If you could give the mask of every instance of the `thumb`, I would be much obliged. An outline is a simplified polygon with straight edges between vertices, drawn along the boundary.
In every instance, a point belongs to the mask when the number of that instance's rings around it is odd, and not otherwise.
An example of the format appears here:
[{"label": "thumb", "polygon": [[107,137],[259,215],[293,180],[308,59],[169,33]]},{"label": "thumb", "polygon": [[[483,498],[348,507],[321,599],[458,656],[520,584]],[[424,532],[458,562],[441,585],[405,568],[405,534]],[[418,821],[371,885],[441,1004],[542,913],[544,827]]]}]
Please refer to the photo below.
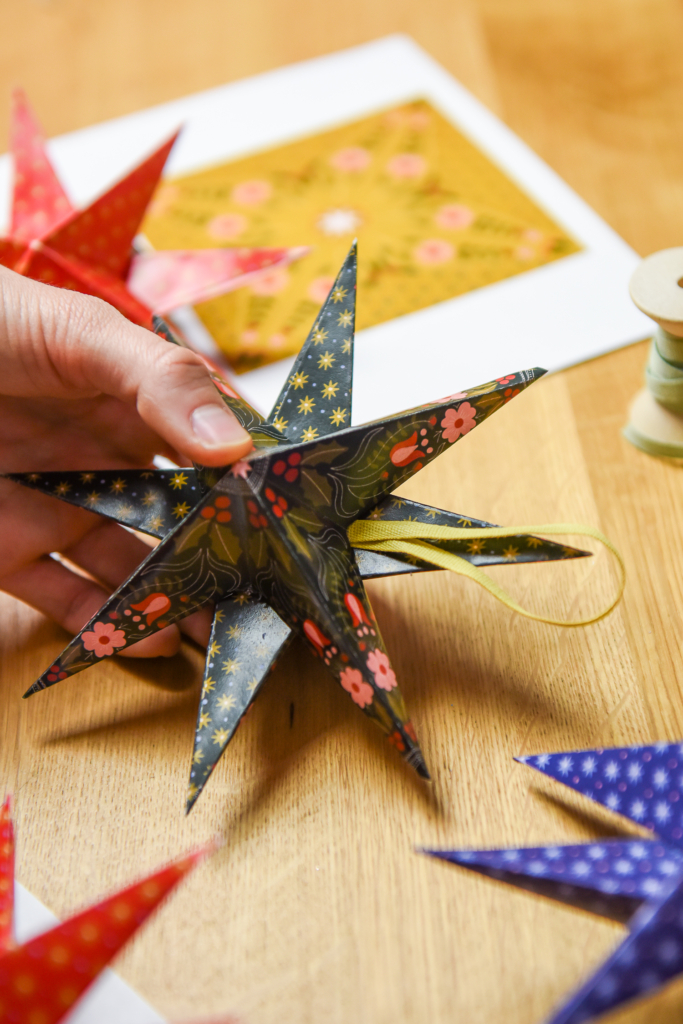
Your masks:
[{"label": "thumb", "polygon": [[[196,462],[212,466],[226,465],[246,455],[253,448],[250,436],[223,401],[202,359],[190,350],[172,344],[130,322],[108,304],[93,297],[44,285],[12,274],[10,287],[2,287],[3,304],[0,343],[7,341],[0,365],[8,354],[11,362],[5,381],[15,381],[9,393],[35,396],[39,394],[77,399],[102,393],[135,405],[141,418],[174,449],[182,452]],[[30,374],[22,387],[19,381],[29,367]],[[0,380],[0,391],[8,392]],[[2,286],[9,283],[3,274]]]}]

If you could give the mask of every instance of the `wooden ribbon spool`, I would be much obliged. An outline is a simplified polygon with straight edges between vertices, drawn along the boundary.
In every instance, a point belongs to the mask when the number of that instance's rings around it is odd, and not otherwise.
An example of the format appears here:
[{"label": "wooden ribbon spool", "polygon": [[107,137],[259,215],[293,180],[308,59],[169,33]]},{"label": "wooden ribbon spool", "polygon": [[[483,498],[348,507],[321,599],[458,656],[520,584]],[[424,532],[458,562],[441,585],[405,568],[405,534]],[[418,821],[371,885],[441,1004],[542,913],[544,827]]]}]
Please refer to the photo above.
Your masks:
[{"label": "wooden ribbon spool", "polygon": [[631,297],[637,307],[657,324],[646,369],[646,387],[637,394],[630,409],[630,420],[623,435],[639,449],[653,456],[683,459],[683,246],[657,252],[644,259],[631,278],[629,289]]}]

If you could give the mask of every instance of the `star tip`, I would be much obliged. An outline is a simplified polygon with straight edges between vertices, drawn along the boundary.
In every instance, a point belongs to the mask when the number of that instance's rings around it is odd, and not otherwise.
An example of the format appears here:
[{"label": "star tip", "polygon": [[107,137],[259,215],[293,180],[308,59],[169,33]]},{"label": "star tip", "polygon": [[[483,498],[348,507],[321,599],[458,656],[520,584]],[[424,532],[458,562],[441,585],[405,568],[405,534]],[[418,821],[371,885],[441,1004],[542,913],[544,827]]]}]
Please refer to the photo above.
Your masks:
[{"label": "star tip", "polygon": [[548,373],[547,369],[540,367],[533,367],[532,371],[534,378],[534,380],[538,379]]},{"label": "star tip", "polygon": [[424,761],[422,759],[415,765],[418,776],[426,781],[432,781],[431,776],[427,767]]},{"label": "star tip", "polygon": [[22,699],[26,699],[31,696],[38,692],[44,687],[39,686],[39,682],[36,682],[22,695]]}]

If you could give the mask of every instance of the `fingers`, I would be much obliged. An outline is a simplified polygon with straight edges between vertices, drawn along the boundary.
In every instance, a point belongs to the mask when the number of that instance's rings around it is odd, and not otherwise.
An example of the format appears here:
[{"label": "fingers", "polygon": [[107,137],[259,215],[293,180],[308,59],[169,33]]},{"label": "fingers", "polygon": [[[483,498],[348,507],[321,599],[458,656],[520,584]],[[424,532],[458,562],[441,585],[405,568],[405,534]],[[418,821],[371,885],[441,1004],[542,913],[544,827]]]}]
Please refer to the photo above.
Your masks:
[{"label": "fingers", "polygon": [[201,358],[189,350],[173,345],[134,325],[108,305],[96,298],[40,284],[0,267],[0,392],[25,398],[39,396],[83,399],[104,393],[136,406],[141,418],[173,448],[206,465],[225,465],[246,455],[252,446],[250,436],[223,402]]},{"label": "fingers", "polygon": [[[77,575],[47,555],[2,579],[2,589],[52,618],[70,633],[77,634],[96,613],[108,597],[107,592],[94,582]],[[171,656],[179,651],[180,639],[177,627],[170,626],[118,653],[125,656],[138,657]]]},{"label": "fingers", "polygon": [[104,521],[97,525],[70,547],[63,551],[64,556],[103,583],[112,590],[116,589],[139,565],[152,549],[139,538],[110,521]]}]

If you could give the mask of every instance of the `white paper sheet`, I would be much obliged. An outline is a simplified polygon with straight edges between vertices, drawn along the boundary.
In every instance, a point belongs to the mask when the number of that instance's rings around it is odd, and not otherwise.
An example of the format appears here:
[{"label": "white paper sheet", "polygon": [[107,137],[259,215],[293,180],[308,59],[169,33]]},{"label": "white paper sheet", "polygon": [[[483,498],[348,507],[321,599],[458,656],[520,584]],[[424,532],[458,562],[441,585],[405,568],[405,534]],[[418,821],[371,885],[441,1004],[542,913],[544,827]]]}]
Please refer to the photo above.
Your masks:
[{"label": "white paper sheet", "polygon": [[[68,1024],[165,1024],[165,1020],[110,969],[105,969],[91,989],[80,1001],[78,1006],[68,1017]],[[59,921],[44,905],[23,886],[17,883],[15,887],[15,924],[17,941],[24,942],[56,925]]]}]

